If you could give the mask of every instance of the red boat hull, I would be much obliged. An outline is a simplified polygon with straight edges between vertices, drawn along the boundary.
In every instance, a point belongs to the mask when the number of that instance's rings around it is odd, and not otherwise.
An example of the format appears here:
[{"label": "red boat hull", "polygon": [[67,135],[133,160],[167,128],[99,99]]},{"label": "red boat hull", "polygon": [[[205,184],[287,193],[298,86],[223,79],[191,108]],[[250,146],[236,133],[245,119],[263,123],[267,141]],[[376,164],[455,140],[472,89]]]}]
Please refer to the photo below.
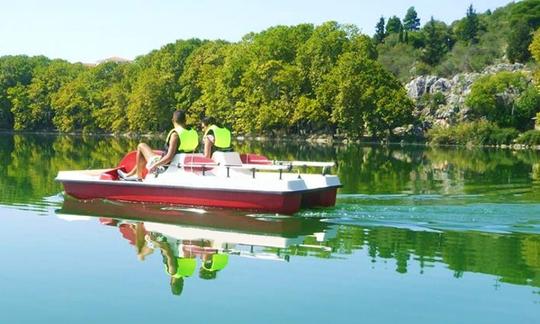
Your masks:
[{"label": "red boat hull", "polygon": [[194,206],[203,206],[240,209],[287,214],[292,214],[298,211],[300,207],[331,206],[335,204],[336,188],[327,188],[323,190],[304,192],[287,192],[279,193],[257,192],[234,191],[154,186],[136,184],[138,185],[122,185],[114,183],[93,183],[73,181],[63,181],[65,192],[71,196],[80,199],[87,199],[104,198],[108,199],[140,202],[165,203]]}]

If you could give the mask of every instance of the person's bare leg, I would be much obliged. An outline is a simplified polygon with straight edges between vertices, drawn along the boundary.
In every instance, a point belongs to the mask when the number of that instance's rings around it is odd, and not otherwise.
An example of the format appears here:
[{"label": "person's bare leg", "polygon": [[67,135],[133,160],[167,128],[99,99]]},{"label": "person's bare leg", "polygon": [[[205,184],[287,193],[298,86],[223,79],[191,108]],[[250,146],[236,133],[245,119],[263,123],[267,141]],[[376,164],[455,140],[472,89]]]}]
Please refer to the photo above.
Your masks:
[{"label": "person's bare leg", "polygon": [[[149,158],[153,156],[154,154],[151,148],[145,143],[140,143],[137,147],[136,160],[135,167],[125,176],[132,176],[136,174],[139,178],[142,177],[142,171],[146,164]],[[141,170],[140,172],[138,171]]]},{"label": "person's bare leg", "polygon": [[140,156],[137,164],[137,168],[136,173],[138,178],[142,178],[142,172],[145,167],[146,167],[146,163],[152,159],[152,158],[157,155],[154,153],[152,148],[145,143],[140,143],[137,148],[137,151]]}]

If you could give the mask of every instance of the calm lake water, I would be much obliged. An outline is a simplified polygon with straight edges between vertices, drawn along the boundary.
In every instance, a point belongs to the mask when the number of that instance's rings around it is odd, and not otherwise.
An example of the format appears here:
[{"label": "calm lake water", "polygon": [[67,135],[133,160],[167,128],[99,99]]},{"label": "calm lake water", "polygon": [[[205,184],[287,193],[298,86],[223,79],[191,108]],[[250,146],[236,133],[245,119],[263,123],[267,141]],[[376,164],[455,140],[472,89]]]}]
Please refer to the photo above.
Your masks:
[{"label": "calm lake water", "polygon": [[[59,170],[101,168],[115,165],[127,149],[135,147],[138,140],[105,137],[41,136],[0,134],[0,224],[2,228],[0,258],[0,323],[36,322],[75,323],[173,322],[192,323],[428,323],[540,323],[540,153],[531,151],[436,149],[417,146],[318,146],[276,143],[238,143],[238,151],[262,153],[273,159],[291,159],[337,161],[335,171],[343,183],[335,208],[305,210],[293,216],[247,213],[238,211],[122,203],[107,201],[80,202],[63,195],[61,186],[53,180]],[[161,142],[149,141],[155,147]]]}]

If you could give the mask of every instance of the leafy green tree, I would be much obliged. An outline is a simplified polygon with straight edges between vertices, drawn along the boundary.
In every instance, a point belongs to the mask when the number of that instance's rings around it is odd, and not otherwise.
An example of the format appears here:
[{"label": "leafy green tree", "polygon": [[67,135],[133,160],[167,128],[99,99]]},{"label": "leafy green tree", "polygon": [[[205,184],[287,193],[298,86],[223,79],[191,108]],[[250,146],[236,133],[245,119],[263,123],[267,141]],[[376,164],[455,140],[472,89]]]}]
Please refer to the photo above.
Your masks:
[{"label": "leafy green tree", "polygon": [[385,36],[386,38],[385,22],[385,18],[381,16],[377,24],[376,23],[375,31],[374,40],[376,44],[378,44],[383,43]]},{"label": "leafy green tree", "polygon": [[297,67],[278,61],[273,60],[260,64],[253,64],[246,72],[242,80],[242,100],[237,103],[236,118],[235,128],[245,130],[248,132],[278,130],[284,130],[288,128],[291,122],[300,92],[301,80],[302,80],[300,71]]},{"label": "leafy green tree", "polygon": [[346,27],[331,21],[316,27],[310,38],[300,47],[296,60],[298,65],[304,74],[307,82],[309,83],[307,91],[317,88],[322,81],[323,77],[331,70],[338,58],[344,51],[349,41]]},{"label": "leafy green tree", "polygon": [[167,91],[170,80],[167,76],[163,76],[161,72],[155,68],[149,68],[142,71],[137,78],[129,98],[129,103],[127,109],[127,117],[130,131],[161,131],[170,129],[170,116],[175,109],[173,93]]},{"label": "leafy green tree", "polygon": [[386,33],[390,34],[393,33],[399,33],[403,28],[400,18],[394,15],[395,16],[390,17],[388,20],[386,27]]},{"label": "leafy green tree", "polygon": [[227,42],[209,42],[195,50],[187,60],[184,72],[180,78],[180,82],[182,89],[179,96],[179,106],[188,111],[188,120],[192,123],[197,123],[203,115],[213,116],[221,121],[229,122],[232,120],[227,116],[232,114],[232,100],[231,93],[232,89],[225,84],[223,69],[228,52],[231,46]]},{"label": "leafy green tree", "polygon": [[[111,100],[111,95],[119,89],[118,85],[124,77],[122,70],[126,65],[125,63],[108,62],[89,69],[70,82],[62,86],[52,97],[52,102],[55,112],[53,120],[55,127],[59,130],[64,132],[79,131],[116,131],[127,128],[127,118],[125,112],[125,108],[127,105],[127,97],[129,92],[125,89],[121,92],[116,94],[124,99],[120,101],[121,107],[113,107]],[[121,99],[115,95],[113,98]]]},{"label": "leafy green tree", "polygon": [[471,3],[471,5],[468,7],[465,19],[463,20],[463,24],[460,35],[463,40],[469,43],[473,44],[478,42],[478,36],[480,28],[480,22],[478,16]]},{"label": "leafy green tree", "polygon": [[34,71],[37,66],[45,66],[50,60],[43,56],[30,57],[23,55],[19,55],[17,56],[6,56],[0,57],[0,129],[4,128],[11,129],[13,128],[14,119],[12,111],[12,104],[8,96],[8,91],[9,89],[18,85],[27,86],[31,83]]},{"label": "leafy green tree", "polygon": [[528,48],[530,53],[535,60],[536,62],[540,62],[540,28],[535,31],[535,32],[533,36],[532,41]]},{"label": "leafy green tree", "polygon": [[512,63],[517,62],[527,62],[530,57],[530,53],[528,49],[532,39],[531,30],[528,24],[524,21],[520,21],[512,26],[511,32],[510,32],[508,40],[507,54],[508,58]]},{"label": "leafy green tree", "polygon": [[499,127],[512,127],[522,130],[526,130],[532,126],[532,119],[538,111],[540,111],[538,90],[532,85],[522,73],[501,72],[496,74],[483,77],[477,80],[472,86],[471,91],[465,102],[476,117],[481,117],[496,123]]},{"label": "leafy green tree", "polygon": [[[537,63],[540,62],[540,28],[538,29],[537,29],[533,36],[533,39],[529,47],[529,51],[531,55]],[[540,84],[540,70],[536,69],[534,73],[534,78],[537,84]]]},{"label": "leafy green tree", "polygon": [[178,81],[184,70],[185,62],[194,50],[201,46],[203,42],[197,39],[191,39],[185,41],[181,40],[164,46],[158,51],[154,51],[143,57],[138,58],[134,63],[138,71],[135,74],[131,92],[127,109],[128,115],[129,129],[135,131],[162,131],[171,128],[170,115],[176,108],[177,98],[181,90],[180,85]]},{"label": "leafy green tree", "polygon": [[253,57],[262,63],[262,61],[279,60],[288,63],[293,63],[296,57],[300,46],[306,42],[311,36],[314,30],[314,26],[311,24],[301,24],[294,26],[277,26],[269,28],[257,34],[250,34],[244,41],[249,39],[251,50],[257,54]]},{"label": "leafy green tree", "polygon": [[44,66],[36,66],[33,72],[33,77],[31,83],[27,86],[11,91],[8,96],[13,103],[12,110],[14,121],[14,129],[19,130],[53,129],[53,125],[54,109],[51,103],[52,97],[57,90],[76,77],[85,68],[80,64],[71,64],[66,61],[60,60],[54,60]]},{"label": "leafy green tree", "polygon": [[325,79],[325,90],[322,94],[322,100],[328,102],[333,108],[331,115],[331,121],[336,124],[341,132],[353,137],[359,137],[367,133],[377,136],[390,134],[393,128],[407,123],[411,118],[412,104],[398,80],[389,73],[377,62],[361,57],[356,56],[351,53],[346,53],[341,56],[337,65]]},{"label": "leafy green tree", "polygon": [[425,46],[423,49],[421,57],[422,61],[428,64],[433,66],[440,62],[442,58],[448,51],[451,45],[451,41],[448,27],[442,22],[435,21],[433,17],[431,17],[431,20],[424,26],[423,31],[425,38]]},{"label": "leafy green tree", "polygon": [[403,22],[403,27],[405,31],[414,31],[419,30],[420,26],[420,20],[414,7],[415,6],[413,6],[408,9],[404,19]]}]

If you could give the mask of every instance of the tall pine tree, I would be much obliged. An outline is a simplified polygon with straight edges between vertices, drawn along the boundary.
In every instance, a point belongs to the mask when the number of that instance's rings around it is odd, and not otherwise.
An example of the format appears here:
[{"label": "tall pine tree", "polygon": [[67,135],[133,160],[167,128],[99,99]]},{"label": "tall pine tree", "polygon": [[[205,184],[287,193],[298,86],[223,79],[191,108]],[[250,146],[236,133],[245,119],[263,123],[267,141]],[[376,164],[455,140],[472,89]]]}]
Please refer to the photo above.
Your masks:
[{"label": "tall pine tree", "polygon": [[396,16],[391,16],[393,17],[389,18],[386,27],[386,31],[388,34],[395,33],[399,33],[402,28],[402,24],[400,19]]},{"label": "tall pine tree", "polygon": [[378,23],[376,24],[376,28],[374,38],[376,44],[379,44],[383,42],[385,37],[386,37],[385,26],[385,21],[384,17],[381,16]]},{"label": "tall pine tree", "polygon": [[474,44],[478,42],[478,33],[480,28],[480,24],[479,19],[476,12],[471,4],[467,10],[466,16],[464,22],[461,38],[471,44]]},{"label": "tall pine tree", "polygon": [[420,20],[414,7],[410,7],[407,11],[407,12],[403,21],[403,26],[405,31],[415,31],[419,30],[420,24]]}]

